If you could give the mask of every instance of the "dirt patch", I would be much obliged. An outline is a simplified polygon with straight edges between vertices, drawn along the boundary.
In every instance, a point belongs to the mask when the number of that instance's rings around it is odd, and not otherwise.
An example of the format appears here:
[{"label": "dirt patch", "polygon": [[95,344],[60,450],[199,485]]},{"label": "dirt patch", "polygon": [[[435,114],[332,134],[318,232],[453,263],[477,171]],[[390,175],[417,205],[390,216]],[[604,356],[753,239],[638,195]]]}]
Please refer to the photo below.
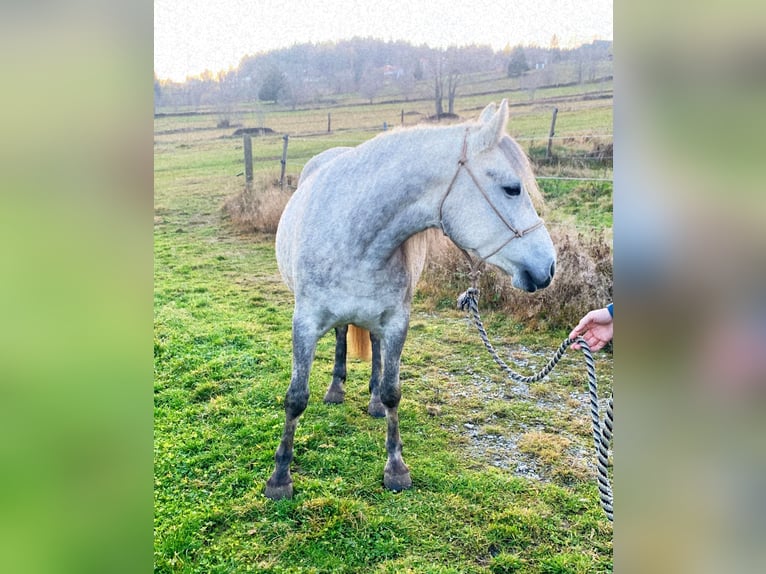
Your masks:
[{"label": "dirt patch", "polygon": [[[440,394],[443,401],[437,416],[448,416],[462,412],[462,420],[454,417],[445,426],[457,439],[469,456],[485,464],[511,472],[515,476],[546,482],[570,483],[595,480],[597,472],[590,417],[589,397],[586,389],[573,389],[570,382],[561,380],[572,376],[555,372],[539,383],[528,386],[503,379],[495,372],[483,372],[473,366],[466,366],[461,373],[442,373],[449,381]],[[538,371],[549,359],[545,352],[536,351],[522,346],[515,346],[513,353],[513,368],[526,374]],[[608,386],[602,380],[600,405],[602,416],[606,409]],[[535,388],[538,384],[546,388],[545,397],[538,397]]]},{"label": "dirt patch", "polygon": [[269,135],[277,133],[273,129],[266,127],[256,127],[252,128],[239,128],[233,132],[232,137],[237,136],[246,135]]},{"label": "dirt patch", "polygon": [[433,122],[438,122],[445,121],[446,123],[460,121],[461,117],[456,114],[443,112],[445,113],[431,115],[424,118],[424,121]]}]

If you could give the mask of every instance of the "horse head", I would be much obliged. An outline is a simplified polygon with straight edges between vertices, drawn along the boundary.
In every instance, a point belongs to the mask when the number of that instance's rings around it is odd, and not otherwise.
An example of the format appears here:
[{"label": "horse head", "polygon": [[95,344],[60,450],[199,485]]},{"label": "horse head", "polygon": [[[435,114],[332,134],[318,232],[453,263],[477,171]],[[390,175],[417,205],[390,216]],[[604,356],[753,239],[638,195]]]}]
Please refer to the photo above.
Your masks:
[{"label": "horse head", "polygon": [[504,132],[508,118],[508,104],[504,99],[500,105],[490,104],[481,114],[477,122],[466,127],[461,136],[462,144],[461,154],[455,162],[454,175],[440,205],[440,222],[444,231],[457,245],[511,275],[513,286],[532,293],[549,285],[554,275],[556,256],[552,241],[534,206],[533,199],[542,201],[530,165],[522,149]]}]

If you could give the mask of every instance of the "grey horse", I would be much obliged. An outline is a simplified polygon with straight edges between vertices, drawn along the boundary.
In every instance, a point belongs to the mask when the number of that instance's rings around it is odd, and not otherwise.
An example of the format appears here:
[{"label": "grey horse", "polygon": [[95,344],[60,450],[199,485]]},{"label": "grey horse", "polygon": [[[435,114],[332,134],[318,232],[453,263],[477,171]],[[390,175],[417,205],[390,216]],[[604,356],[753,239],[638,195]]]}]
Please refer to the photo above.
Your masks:
[{"label": "grey horse", "polygon": [[555,270],[555,251],[549,235],[533,206],[533,195],[538,193],[529,164],[518,146],[504,133],[509,113],[505,99],[498,107],[488,106],[476,122],[442,127],[417,127],[386,132],[353,149],[337,151],[304,174],[280,221],[276,238],[276,254],[281,275],[294,294],[292,378],[284,401],[286,417],[283,435],[275,456],[276,467],[266,486],[265,495],[273,499],[293,496],[293,482],[290,472],[297,421],[307,406],[309,373],[319,337],[334,328],[355,325],[370,332],[373,343],[379,344],[379,396],[387,421],[387,460],[384,470],[384,487],[396,491],[412,487],[410,472],[403,460],[398,418],[400,358],[408,329],[412,296],[424,262],[425,241],[418,239],[427,228],[440,228],[456,245],[513,276],[513,286],[531,292],[549,285]]}]

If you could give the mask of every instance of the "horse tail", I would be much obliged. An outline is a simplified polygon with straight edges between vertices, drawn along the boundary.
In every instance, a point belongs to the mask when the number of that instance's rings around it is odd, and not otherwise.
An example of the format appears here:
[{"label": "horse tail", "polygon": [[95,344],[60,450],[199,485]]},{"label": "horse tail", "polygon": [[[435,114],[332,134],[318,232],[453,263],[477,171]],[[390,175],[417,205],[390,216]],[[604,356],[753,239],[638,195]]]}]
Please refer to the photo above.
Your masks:
[{"label": "horse tail", "polygon": [[347,338],[348,343],[347,348],[349,356],[361,359],[365,361],[371,361],[372,357],[372,348],[369,331],[355,325],[351,324],[348,331]]}]

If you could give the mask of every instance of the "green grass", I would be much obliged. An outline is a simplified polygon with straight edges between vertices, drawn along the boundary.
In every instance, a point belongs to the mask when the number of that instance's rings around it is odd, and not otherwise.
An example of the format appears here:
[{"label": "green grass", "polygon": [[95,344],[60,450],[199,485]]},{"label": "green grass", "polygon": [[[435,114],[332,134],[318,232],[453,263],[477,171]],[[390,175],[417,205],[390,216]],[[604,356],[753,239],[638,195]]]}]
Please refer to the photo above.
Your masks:
[{"label": "green grass", "polygon": [[[572,461],[571,445],[591,449],[587,408],[579,396],[586,388],[581,359],[565,359],[553,377],[528,397],[510,399],[511,389],[457,310],[433,310],[417,298],[402,364],[401,435],[415,486],[397,495],[383,489],[385,422],[366,415],[368,364],[350,361],[345,404],[328,406],[320,400],[331,377],[334,339],[329,335],[320,340],[310,380],[311,399],[297,430],[293,469],[296,495],[292,500],[270,501],[262,495],[284,422],[282,402],[289,381],[292,297],[278,275],[271,236],[239,235],[227,223],[219,210],[225,198],[241,190],[241,140],[223,137],[229,130],[155,136],[155,384],[155,572],[309,572],[514,572],[547,573],[611,572],[612,566],[612,529],[600,510],[594,474],[562,472]],[[484,318],[501,353],[539,369],[566,332],[531,332],[492,312]],[[475,450],[466,422],[513,440],[535,429],[541,431],[524,442],[526,452],[502,451],[504,461],[520,457],[538,468],[543,480],[530,479],[491,465],[491,459]],[[337,144],[349,134],[294,139],[291,148],[300,159]],[[562,190],[546,190],[561,209],[598,226],[611,220],[589,215],[591,207],[575,209]],[[265,157],[277,156],[281,138],[254,138],[254,154]],[[604,393],[611,389],[611,355],[599,353],[598,366]],[[256,169],[274,169],[273,162],[257,162]]]},{"label": "green grass", "polygon": [[598,229],[610,229],[612,225],[612,196],[613,184],[609,181],[583,181],[561,180],[543,180],[539,184],[545,197],[548,208],[560,219],[568,219],[576,221],[578,225],[585,227],[592,227]]}]

